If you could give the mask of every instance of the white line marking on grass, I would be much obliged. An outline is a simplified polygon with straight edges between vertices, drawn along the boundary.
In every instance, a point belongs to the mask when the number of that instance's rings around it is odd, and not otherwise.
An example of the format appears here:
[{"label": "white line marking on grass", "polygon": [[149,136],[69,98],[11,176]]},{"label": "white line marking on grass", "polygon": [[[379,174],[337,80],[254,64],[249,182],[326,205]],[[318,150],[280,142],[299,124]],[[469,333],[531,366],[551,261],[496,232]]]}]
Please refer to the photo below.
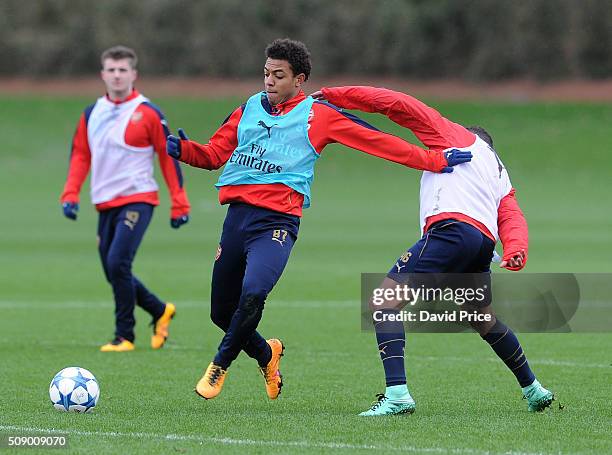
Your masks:
[{"label": "white line marking on grass", "polygon": [[172,441],[187,441],[203,443],[211,443],[228,445],[287,447],[296,447],[310,449],[335,449],[358,450],[375,450],[399,452],[438,453],[491,455],[499,454],[512,455],[548,455],[542,452],[518,452],[514,451],[494,452],[468,448],[459,448],[453,449],[434,447],[396,446],[365,444],[357,444],[338,442],[294,441],[268,440],[239,439],[224,437],[172,434],[163,434],[136,432],[119,432],[89,431],[64,429],[27,427],[11,425],[0,425],[0,431],[13,431],[39,433],[56,433],[79,436],[93,436],[111,438],[121,438],[152,439]]}]

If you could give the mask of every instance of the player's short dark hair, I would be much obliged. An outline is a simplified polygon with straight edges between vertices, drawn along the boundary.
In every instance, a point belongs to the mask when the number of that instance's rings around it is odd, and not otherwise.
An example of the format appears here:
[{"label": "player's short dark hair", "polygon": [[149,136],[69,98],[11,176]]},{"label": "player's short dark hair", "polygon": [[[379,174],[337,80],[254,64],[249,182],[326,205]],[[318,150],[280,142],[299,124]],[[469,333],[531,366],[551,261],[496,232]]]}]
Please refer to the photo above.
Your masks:
[{"label": "player's short dark hair", "polygon": [[265,52],[266,57],[269,58],[288,61],[289,64],[295,76],[303,73],[305,76],[305,80],[308,80],[311,70],[310,52],[308,50],[305,44],[299,41],[292,40],[288,38],[276,39],[266,47]]},{"label": "player's short dark hair", "polygon": [[128,59],[130,63],[131,68],[134,69],[136,68],[138,60],[137,56],[134,50],[128,47],[122,45],[118,45],[107,49],[101,53],[101,63],[104,68],[104,60],[110,59],[115,60]]},{"label": "player's short dark hair", "polygon": [[493,148],[493,140],[491,136],[483,127],[479,126],[470,126],[465,128],[467,129],[467,130],[475,134],[483,140],[492,148]]}]

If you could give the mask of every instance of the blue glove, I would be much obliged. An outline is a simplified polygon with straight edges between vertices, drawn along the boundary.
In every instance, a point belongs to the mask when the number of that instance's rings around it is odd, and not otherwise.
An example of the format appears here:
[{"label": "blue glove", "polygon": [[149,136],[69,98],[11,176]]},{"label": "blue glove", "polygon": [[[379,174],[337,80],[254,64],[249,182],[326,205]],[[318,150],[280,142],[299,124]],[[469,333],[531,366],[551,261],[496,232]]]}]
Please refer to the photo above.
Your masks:
[{"label": "blue glove", "polygon": [[444,153],[447,161],[448,166],[447,166],[440,171],[442,173],[453,173],[453,166],[465,163],[470,162],[472,158],[472,153],[469,151],[462,151],[457,149],[453,149]]},{"label": "blue glove", "polygon": [[179,137],[170,134],[167,138],[166,150],[168,155],[176,159],[179,159],[181,154],[181,140],[187,140],[189,139],[185,133],[183,129],[179,128],[178,131]]},{"label": "blue glove", "polygon": [[79,203],[64,202],[62,205],[63,212],[64,216],[70,219],[75,220],[77,219],[77,213],[79,209]]},{"label": "blue glove", "polygon": [[177,218],[171,218],[170,223],[172,228],[177,229],[184,224],[186,224],[189,220],[189,215],[184,215]]}]

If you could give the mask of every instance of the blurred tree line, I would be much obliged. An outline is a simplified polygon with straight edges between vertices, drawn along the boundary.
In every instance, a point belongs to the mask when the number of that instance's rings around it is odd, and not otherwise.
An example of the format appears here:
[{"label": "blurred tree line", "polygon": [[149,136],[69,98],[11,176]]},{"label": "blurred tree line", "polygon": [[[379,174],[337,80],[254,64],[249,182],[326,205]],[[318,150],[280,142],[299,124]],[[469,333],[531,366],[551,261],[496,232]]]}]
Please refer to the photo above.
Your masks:
[{"label": "blurred tree line", "polygon": [[303,40],[312,52],[313,74],[318,76],[343,74],[484,80],[527,77],[541,80],[575,78],[604,78],[612,76],[612,0],[302,0],[135,0],[0,0],[0,75],[24,75],[40,77],[91,74],[99,69],[99,54],[105,48],[121,43],[135,48],[139,55],[141,71],[148,75],[188,75],[232,77],[252,77],[261,73],[265,45],[277,36]]}]

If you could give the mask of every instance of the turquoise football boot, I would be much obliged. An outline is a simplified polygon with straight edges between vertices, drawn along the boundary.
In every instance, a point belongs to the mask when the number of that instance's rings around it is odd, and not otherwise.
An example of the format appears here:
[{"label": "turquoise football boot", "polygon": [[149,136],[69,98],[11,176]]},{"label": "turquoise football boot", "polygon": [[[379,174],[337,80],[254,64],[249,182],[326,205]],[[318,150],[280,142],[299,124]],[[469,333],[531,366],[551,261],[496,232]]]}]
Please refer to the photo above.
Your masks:
[{"label": "turquoise football boot", "polygon": [[370,409],[359,414],[359,416],[377,416],[388,415],[411,414],[415,411],[416,407],[415,402],[409,393],[407,393],[403,396],[398,398],[389,398],[383,394],[377,394],[377,400]]},{"label": "turquoise football boot", "polygon": [[531,412],[542,412],[545,408],[549,407],[554,399],[554,394],[542,386],[537,379],[531,384],[532,385],[522,388],[524,397],[528,402],[528,410]]}]

